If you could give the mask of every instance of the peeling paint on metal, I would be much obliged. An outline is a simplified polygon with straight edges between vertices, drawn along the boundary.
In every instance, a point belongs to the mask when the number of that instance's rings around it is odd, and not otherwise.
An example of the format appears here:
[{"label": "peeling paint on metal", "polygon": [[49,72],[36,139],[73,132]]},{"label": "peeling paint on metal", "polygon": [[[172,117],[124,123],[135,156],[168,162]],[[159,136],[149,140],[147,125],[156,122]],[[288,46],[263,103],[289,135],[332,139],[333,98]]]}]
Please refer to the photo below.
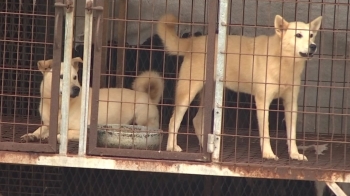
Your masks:
[{"label": "peeling paint on metal", "polygon": [[85,156],[71,155],[66,156],[60,155],[32,153],[10,152],[0,151],[0,162],[3,163],[22,164],[50,166],[88,168],[100,169],[121,170],[155,172],[184,174],[207,175],[241,177],[262,178],[287,179],[312,180],[334,182],[350,182],[350,172],[313,169],[306,169],[286,167],[269,167],[258,165],[236,164],[229,165],[214,163],[192,162],[174,161],[139,159],[116,158],[110,157]]}]

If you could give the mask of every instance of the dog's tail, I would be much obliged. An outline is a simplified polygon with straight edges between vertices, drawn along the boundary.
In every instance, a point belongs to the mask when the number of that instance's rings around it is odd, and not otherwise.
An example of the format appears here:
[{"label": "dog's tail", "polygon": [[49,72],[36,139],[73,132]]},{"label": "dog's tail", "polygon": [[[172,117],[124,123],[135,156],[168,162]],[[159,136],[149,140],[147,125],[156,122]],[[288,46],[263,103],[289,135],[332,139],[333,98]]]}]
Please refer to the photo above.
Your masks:
[{"label": "dog's tail", "polygon": [[143,92],[148,93],[152,103],[159,103],[161,99],[164,89],[164,81],[162,77],[161,77],[159,73],[152,71],[146,71],[139,75],[134,81],[132,85],[132,89],[136,91],[140,91]]},{"label": "dog's tail", "polygon": [[159,19],[157,27],[157,32],[163,43],[168,53],[172,55],[176,55],[183,56],[189,49],[190,39],[192,38],[182,38],[178,37],[175,31],[175,26],[178,21],[176,17],[175,16],[170,14],[166,14]]}]

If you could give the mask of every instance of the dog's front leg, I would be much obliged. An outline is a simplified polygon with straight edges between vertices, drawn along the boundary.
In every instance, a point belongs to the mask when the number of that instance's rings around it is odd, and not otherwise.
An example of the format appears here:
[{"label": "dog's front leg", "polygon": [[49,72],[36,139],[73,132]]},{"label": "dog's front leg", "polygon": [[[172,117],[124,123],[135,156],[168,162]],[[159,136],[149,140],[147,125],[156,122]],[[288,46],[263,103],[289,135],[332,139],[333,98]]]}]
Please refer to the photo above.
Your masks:
[{"label": "dog's front leg", "polygon": [[45,139],[48,138],[49,134],[49,127],[45,125],[40,127],[32,133],[28,133],[20,137],[21,141],[22,142],[33,142],[41,139]]},{"label": "dog's front leg", "polygon": [[[175,106],[174,111],[169,123],[169,132],[167,146],[166,150],[169,151],[175,151],[179,152],[182,151],[181,147],[178,145],[177,140],[177,135],[181,122],[186,111],[198,92],[202,89],[203,85],[203,82],[199,81],[198,81],[179,80],[177,86],[175,98]],[[183,75],[184,70],[182,70],[181,69],[180,76]],[[188,73],[185,72],[187,75]],[[187,78],[189,77],[184,77]]]},{"label": "dog's front leg", "polygon": [[260,145],[261,147],[262,157],[266,159],[271,159],[278,160],[278,157],[273,153],[270,142],[269,127],[269,107],[272,100],[273,99],[266,94],[264,97],[265,93],[261,93],[261,94],[255,96],[256,105],[257,109],[257,115],[259,127]]},{"label": "dog's front leg", "polygon": [[295,87],[293,91],[292,90],[286,93],[283,98],[283,102],[285,111],[285,117],[287,133],[287,142],[289,153],[291,159],[302,160],[308,161],[307,160],[307,159],[304,155],[299,153],[297,148],[296,141],[296,131],[297,111],[297,100],[299,91],[299,87]]}]

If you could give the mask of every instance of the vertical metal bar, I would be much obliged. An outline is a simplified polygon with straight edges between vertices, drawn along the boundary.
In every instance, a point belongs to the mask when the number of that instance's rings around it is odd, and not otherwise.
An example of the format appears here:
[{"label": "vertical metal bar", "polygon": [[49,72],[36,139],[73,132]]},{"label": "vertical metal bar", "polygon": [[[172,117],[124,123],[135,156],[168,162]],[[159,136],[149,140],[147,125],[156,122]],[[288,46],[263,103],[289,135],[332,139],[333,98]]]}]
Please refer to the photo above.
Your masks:
[{"label": "vertical metal bar", "polygon": [[217,47],[217,52],[216,63],[217,61],[216,70],[215,93],[214,116],[214,128],[213,132],[215,136],[221,136],[219,137],[215,137],[214,145],[215,147],[212,156],[212,162],[219,162],[220,154],[220,150],[222,123],[222,115],[223,95],[224,85],[223,80],[225,71],[224,70],[225,66],[226,54],[226,50],[227,28],[228,0],[221,0],[219,3],[219,27]]},{"label": "vertical metal bar", "polygon": [[206,153],[207,148],[208,134],[212,132],[213,128],[212,123],[212,112],[214,96],[213,92],[214,88],[214,73],[215,65],[214,67],[215,62],[214,57],[215,59],[215,47],[211,47],[215,45],[216,36],[215,32],[216,30],[217,14],[217,0],[209,0],[208,11],[208,38],[207,42],[206,71],[205,79],[206,78],[204,93],[204,100],[203,104],[204,110],[203,114],[204,116],[204,126],[203,149]]},{"label": "vertical metal bar", "polygon": [[118,42],[117,41],[118,46],[117,53],[117,66],[116,70],[117,76],[117,87],[119,88],[123,88],[123,82],[124,68],[125,62],[124,64],[125,52],[125,44],[126,40],[125,31],[126,27],[125,23],[127,10],[127,1],[125,0],[121,0],[119,3],[119,13],[118,19],[120,19],[118,22],[118,32],[117,36]]},{"label": "vertical metal bar", "polygon": [[[61,120],[60,141],[59,154],[63,155],[67,155],[67,139],[69,124],[69,112],[70,90],[70,77],[72,57],[73,39],[73,32],[74,12],[75,10],[69,7],[66,12],[65,29],[64,57],[63,72],[62,91],[61,116]],[[74,8],[75,0],[70,1],[66,2]]]},{"label": "vertical metal bar", "polygon": [[[54,38],[53,53],[53,60],[52,77],[51,96],[51,100],[50,111],[59,111],[59,75],[61,64],[61,58],[62,52],[61,48],[62,44],[62,31],[63,15],[63,11],[62,7],[55,6],[55,11]],[[49,145],[53,148],[54,151],[56,151],[58,126],[58,112],[51,112],[50,116],[50,120],[49,127],[50,132],[48,140]],[[55,3],[60,4],[58,3],[63,3],[63,0],[56,0]]]},{"label": "vertical metal bar", "polygon": [[[107,19],[110,17],[109,12],[109,0],[104,0],[102,6],[106,8],[103,13],[103,19],[105,19],[107,20],[101,28],[102,30],[103,28],[102,41],[102,45],[106,46],[108,42],[108,33],[107,33],[111,22]],[[107,77],[105,74],[107,73],[107,48],[106,48],[102,50],[102,58],[100,63],[99,63],[101,67],[101,71],[104,75],[100,75],[101,79],[100,83],[100,87],[102,87],[106,88],[107,86]],[[111,62],[108,63],[111,65]]]},{"label": "vertical metal bar", "polygon": [[[91,58],[92,31],[93,13],[91,9],[85,9],[84,42],[83,66],[82,83],[82,92],[81,97],[82,95],[81,109],[80,124],[79,147],[78,156],[82,156],[86,154],[87,135],[87,131],[89,108],[89,93],[90,76]],[[86,0],[86,8],[90,8],[93,4],[93,0]]]},{"label": "vertical metal bar", "polygon": [[91,106],[90,129],[89,150],[91,153],[96,146],[97,142],[97,138],[98,108],[99,94],[101,74],[101,68],[102,44],[102,36],[101,29],[103,26],[103,14],[104,8],[103,10],[104,1],[102,0],[95,0],[95,6],[100,8],[102,9],[96,10],[96,17],[97,19],[95,24],[94,25],[95,32],[94,35],[94,64],[93,62],[94,67],[93,82],[91,100]]}]

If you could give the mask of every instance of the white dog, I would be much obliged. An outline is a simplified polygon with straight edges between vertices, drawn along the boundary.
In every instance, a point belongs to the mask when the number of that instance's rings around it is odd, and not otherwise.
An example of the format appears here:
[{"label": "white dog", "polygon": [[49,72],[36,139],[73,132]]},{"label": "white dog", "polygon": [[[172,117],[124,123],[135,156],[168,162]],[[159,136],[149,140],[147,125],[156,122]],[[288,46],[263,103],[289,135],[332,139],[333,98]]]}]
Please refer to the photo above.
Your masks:
[{"label": "white dog", "polygon": [[[285,117],[287,128],[287,141],[290,158],[300,160],[308,160],[303,154],[299,154],[296,144],[297,101],[301,80],[301,74],[303,71],[306,60],[313,56],[317,49],[314,39],[320,27],[322,18],[321,16],[317,18],[308,24],[301,22],[288,22],[278,15],[276,15],[274,23],[276,33],[272,36],[266,36],[250,37],[231,35],[227,36],[227,55],[225,68],[225,85],[228,89],[245,93],[249,93],[255,97],[260,138],[260,144],[263,158],[276,160],[279,158],[273,153],[270,142],[268,118],[270,104],[274,98],[282,98],[285,110]],[[171,54],[185,56],[180,71],[176,91],[175,103],[176,105],[169,124],[169,134],[167,146],[167,151],[182,151],[177,142],[177,133],[183,117],[189,105],[197,94],[202,91],[205,79],[205,57],[207,36],[184,38],[179,38],[175,32],[175,25],[178,21],[173,15],[165,15],[159,20],[158,27],[158,33],[162,40],[168,53]],[[203,109],[200,107],[193,121],[196,134],[201,144],[203,143]],[[217,54],[217,45],[215,45],[216,49]]]},{"label": "white dog", "polygon": [[[98,123],[101,124],[130,124],[134,123],[140,125],[147,126],[153,128],[159,128],[159,113],[156,105],[160,102],[164,87],[164,82],[158,73],[149,71],[147,71],[138,76],[133,83],[133,90],[121,88],[104,88],[99,90],[99,98]],[[43,75],[43,80],[40,87],[41,97],[39,111],[44,125],[32,133],[25,134],[21,138],[22,141],[34,141],[40,139],[44,139],[49,136],[50,108],[51,99],[52,67],[53,59],[44,61],[43,59],[37,63],[39,69]],[[68,140],[79,140],[80,119],[81,97],[80,91],[81,87],[79,83],[77,73],[79,69],[78,64],[83,62],[81,58],[77,57],[72,59],[72,66],[70,78],[70,94],[69,117],[69,121]],[[62,93],[63,63],[61,65],[61,72],[60,93]],[[90,88],[89,113],[88,121],[90,121],[91,105],[91,95],[92,91]],[[59,112],[58,124],[60,127],[60,110]],[[59,101],[61,104],[61,95]],[[59,142],[59,133],[57,138]]]}]

